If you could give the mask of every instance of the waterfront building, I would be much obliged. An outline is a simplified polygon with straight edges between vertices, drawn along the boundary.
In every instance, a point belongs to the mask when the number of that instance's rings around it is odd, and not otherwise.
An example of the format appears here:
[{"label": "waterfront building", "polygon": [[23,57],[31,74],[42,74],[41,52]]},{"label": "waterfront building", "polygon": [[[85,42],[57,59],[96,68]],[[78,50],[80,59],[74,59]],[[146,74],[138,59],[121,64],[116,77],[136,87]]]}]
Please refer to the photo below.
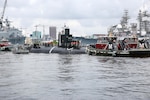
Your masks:
[{"label": "waterfront building", "polygon": [[39,31],[35,31],[30,35],[32,38],[33,39],[41,39],[41,32]]},{"label": "waterfront building", "polygon": [[39,43],[41,40],[41,32],[39,31],[34,31],[30,36],[32,39],[33,43]]},{"label": "waterfront building", "polygon": [[51,39],[56,40],[56,27],[55,26],[51,26],[50,28],[49,26],[49,32]]}]

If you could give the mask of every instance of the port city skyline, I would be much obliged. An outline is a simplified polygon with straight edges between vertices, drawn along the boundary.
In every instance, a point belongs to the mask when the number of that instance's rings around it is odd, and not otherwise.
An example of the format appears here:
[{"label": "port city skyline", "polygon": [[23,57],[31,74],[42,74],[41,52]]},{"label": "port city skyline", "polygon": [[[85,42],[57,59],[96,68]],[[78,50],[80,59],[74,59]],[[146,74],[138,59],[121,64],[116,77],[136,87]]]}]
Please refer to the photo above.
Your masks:
[{"label": "port city skyline", "polygon": [[[28,0],[24,1],[16,0],[8,0],[4,17],[4,19],[7,18],[11,21],[12,21],[12,26],[14,26],[18,28],[20,28],[26,33],[30,33],[35,30],[35,26],[40,24],[44,26],[45,27],[45,31],[47,34],[48,30],[48,26],[55,26],[59,29],[60,28],[65,24],[71,29],[71,33],[76,36],[85,36],[95,34],[107,34],[107,28],[112,25],[119,23],[121,17],[125,9],[129,11],[129,15],[132,21],[136,21],[138,12],[141,9],[149,10],[147,5],[149,4],[148,0],[139,0],[141,1],[133,0],[132,1],[126,0],[127,1],[119,0],[113,0],[113,2],[109,0],[98,0],[100,1],[94,0],[64,0],[51,0],[47,1],[39,0]],[[3,7],[4,1],[6,0],[0,0],[0,14],[1,14]],[[38,26],[38,28],[41,32],[43,27]]]}]

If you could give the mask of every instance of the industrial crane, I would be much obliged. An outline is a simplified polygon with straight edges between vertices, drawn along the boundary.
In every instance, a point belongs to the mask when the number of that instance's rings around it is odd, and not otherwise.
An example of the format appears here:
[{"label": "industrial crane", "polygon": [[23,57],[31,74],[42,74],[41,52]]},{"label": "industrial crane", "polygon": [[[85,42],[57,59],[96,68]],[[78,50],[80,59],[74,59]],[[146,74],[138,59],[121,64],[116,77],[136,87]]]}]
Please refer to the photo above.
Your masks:
[{"label": "industrial crane", "polygon": [[39,25],[35,25],[36,29],[37,32],[37,27],[43,27],[43,35],[45,35],[45,25],[37,24]]},{"label": "industrial crane", "polygon": [[7,0],[5,0],[3,9],[1,17],[1,20],[3,20],[4,15],[7,3]]},{"label": "industrial crane", "polygon": [[3,9],[2,14],[0,20],[0,28],[4,27],[3,26],[3,19],[5,11],[6,6],[7,4],[7,0],[5,0]]}]

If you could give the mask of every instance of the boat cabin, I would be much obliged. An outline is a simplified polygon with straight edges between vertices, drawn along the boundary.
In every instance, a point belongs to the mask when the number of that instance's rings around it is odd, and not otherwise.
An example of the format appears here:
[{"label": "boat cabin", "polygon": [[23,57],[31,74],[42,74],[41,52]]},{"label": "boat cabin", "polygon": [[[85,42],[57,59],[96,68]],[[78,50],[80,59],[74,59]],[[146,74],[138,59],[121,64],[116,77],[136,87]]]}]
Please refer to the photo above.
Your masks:
[{"label": "boat cabin", "polygon": [[4,39],[0,40],[0,47],[2,47],[11,45],[11,44],[7,39],[3,38]]},{"label": "boat cabin", "polygon": [[100,37],[97,42],[96,45],[96,49],[102,49],[106,50],[110,49],[114,49],[115,44],[116,45],[118,50],[126,50],[138,48],[138,38],[134,37],[126,36],[128,37],[120,37],[110,36],[112,37],[108,36],[104,36],[106,37]]},{"label": "boat cabin", "polygon": [[134,49],[138,48],[138,38],[134,37],[118,37],[118,41],[117,39],[118,43],[118,50],[125,50]]},{"label": "boat cabin", "polygon": [[96,49],[105,49],[105,50],[109,49],[110,45],[112,48],[112,44],[116,42],[117,38],[118,37],[112,36],[102,36],[104,37],[99,37],[95,46]]}]

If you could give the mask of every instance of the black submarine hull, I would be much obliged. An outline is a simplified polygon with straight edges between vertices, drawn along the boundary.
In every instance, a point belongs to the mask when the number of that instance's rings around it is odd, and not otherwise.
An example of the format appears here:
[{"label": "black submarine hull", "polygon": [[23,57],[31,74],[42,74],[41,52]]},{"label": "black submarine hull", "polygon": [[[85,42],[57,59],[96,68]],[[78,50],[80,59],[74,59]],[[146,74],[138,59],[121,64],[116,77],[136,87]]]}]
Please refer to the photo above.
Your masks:
[{"label": "black submarine hull", "polygon": [[41,47],[37,48],[31,48],[30,51],[32,53],[51,53],[64,54],[86,54],[85,49],[85,48],[76,49],[70,48],[54,47]]}]

